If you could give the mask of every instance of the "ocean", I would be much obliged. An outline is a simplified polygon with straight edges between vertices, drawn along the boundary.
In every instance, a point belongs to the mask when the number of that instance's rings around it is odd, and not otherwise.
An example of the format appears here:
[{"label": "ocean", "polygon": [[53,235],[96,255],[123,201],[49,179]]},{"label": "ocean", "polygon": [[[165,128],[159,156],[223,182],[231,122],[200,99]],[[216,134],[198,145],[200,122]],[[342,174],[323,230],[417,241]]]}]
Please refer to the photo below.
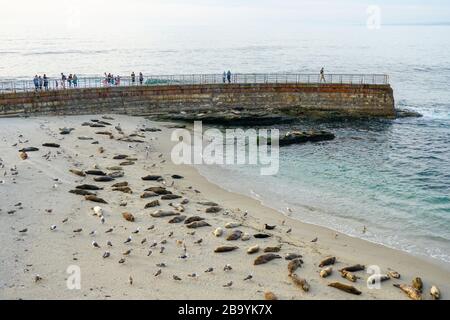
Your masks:
[{"label": "ocean", "polygon": [[275,176],[259,176],[259,168],[251,166],[200,166],[199,171],[210,180],[228,189],[255,197],[270,206],[285,212],[291,207],[293,217],[302,221],[323,226],[420,256],[433,258],[447,265],[450,261],[450,39],[450,26],[382,26],[380,30],[372,30],[359,26],[329,28],[321,26],[309,27],[294,27],[267,26],[244,30],[191,27],[185,28],[143,29],[125,33],[113,30],[108,35],[94,31],[89,34],[65,33],[50,35],[33,32],[19,33],[0,31],[0,79],[32,79],[35,73],[56,76],[61,72],[82,75],[100,75],[107,72],[124,76],[133,72],[151,74],[220,73],[229,69],[233,72],[281,72],[316,73],[323,66],[328,73],[389,73],[397,108],[407,108],[423,114],[423,118],[336,122],[302,122],[278,128],[284,131],[295,129],[315,128],[328,130],[336,133],[336,140],[331,142],[289,146],[281,149],[279,174]]}]

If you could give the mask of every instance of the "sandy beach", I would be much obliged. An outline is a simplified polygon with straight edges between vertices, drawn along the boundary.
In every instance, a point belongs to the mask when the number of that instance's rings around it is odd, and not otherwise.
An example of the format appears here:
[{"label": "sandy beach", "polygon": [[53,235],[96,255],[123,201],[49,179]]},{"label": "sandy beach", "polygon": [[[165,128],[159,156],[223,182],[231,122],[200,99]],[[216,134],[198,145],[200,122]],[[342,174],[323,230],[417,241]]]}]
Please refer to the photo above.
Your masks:
[{"label": "sandy beach", "polygon": [[[439,287],[443,300],[450,295],[450,267],[428,260],[316,226],[302,223],[260,204],[257,200],[227,191],[211,183],[192,166],[172,164],[170,157],[171,145],[169,124],[124,115],[86,116],[0,119],[0,235],[1,247],[0,270],[0,299],[264,299],[265,293],[271,292],[279,299],[408,299],[407,295],[392,284],[410,284],[414,276],[423,279],[423,299],[431,299],[429,292],[433,285]],[[108,173],[125,161],[132,162],[121,166],[124,176],[108,182],[96,182],[93,175],[79,176],[68,170],[101,170]],[[382,281],[380,289],[369,289],[365,281],[370,275],[365,271],[371,266],[378,266],[382,274],[394,270],[401,274],[401,278]],[[307,292],[294,283],[288,272],[287,254],[301,255],[302,265],[294,273],[299,277],[306,280],[310,288]],[[94,192],[108,204],[87,201],[84,196],[68,193],[84,183],[104,188]],[[161,187],[182,198],[165,200],[158,196],[141,199],[144,190],[151,187]],[[172,218],[181,216],[202,218],[210,225],[192,229],[183,222],[168,223]],[[81,274],[81,289],[69,290],[66,284],[71,266],[79,267]],[[344,279],[338,269],[362,263],[366,270],[354,272],[358,279],[354,282]],[[255,258],[264,254],[264,248],[280,248],[275,254],[281,257],[260,265],[254,265]],[[332,274],[325,278],[320,277],[320,262],[329,257],[336,257]],[[328,286],[332,281],[350,285],[361,291],[361,295],[353,295]],[[248,240],[227,241],[226,237],[237,229],[250,236]],[[109,122],[111,126],[96,128],[81,125],[93,119]],[[132,193],[113,191],[112,185],[126,181]],[[18,150],[25,147],[38,147],[39,151],[27,152],[28,159],[22,160]],[[151,217],[158,210],[170,211],[179,215],[168,217]],[[234,251],[222,253],[213,252],[219,246],[237,246]],[[163,181],[146,181],[141,178],[149,175],[160,175]],[[103,209],[104,224],[93,210],[97,205]],[[215,202],[221,209],[217,212],[206,212],[212,205],[204,202]],[[143,143],[117,140],[125,136],[144,141]],[[75,128],[69,135],[61,135],[59,128]],[[135,222],[125,221],[123,212],[132,213]],[[260,251],[249,255],[246,250],[257,245]],[[43,147],[42,143],[58,143],[60,148]],[[160,206],[145,208],[146,204],[157,200]],[[159,132],[139,131],[144,128],[159,128]],[[223,228],[223,235],[217,236],[212,233],[218,228]],[[129,159],[113,160],[116,155],[127,155]],[[254,234],[267,234],[269,238],[255,238]],[[100,131],[109,131],[113,136],[95,133]],[[226,228],[227,223],[236,223],[235,228]],[[272,230],[265,230],[265,224],[276,227]],[[114,129],[119,124],[124,134]],[[123,243],[131,236],[131,242]],[[94,241],[100,248],[91,245]]]}]

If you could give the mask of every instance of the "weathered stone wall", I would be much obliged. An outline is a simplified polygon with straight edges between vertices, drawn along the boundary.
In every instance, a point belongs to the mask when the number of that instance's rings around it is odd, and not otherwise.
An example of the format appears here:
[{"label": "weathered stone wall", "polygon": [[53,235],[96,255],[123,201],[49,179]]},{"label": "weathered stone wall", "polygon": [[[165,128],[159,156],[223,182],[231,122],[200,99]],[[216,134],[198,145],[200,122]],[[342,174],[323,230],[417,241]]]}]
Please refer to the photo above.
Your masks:
[{"label": "weathered stone wall", "polygon": [[151,115],[168,113],[193,112],[221,112],[227,109],[238,108],[242,110],[299,116],[318,115],[328,115],[390,117],[395,116],[393,92],[389,85],[304,84],[220,84],[218,85],[180,85],[100,88],[20,93],[0,94],[0,117],[31,115],[60,115],[83,114],[118,113],[134,115]]}]

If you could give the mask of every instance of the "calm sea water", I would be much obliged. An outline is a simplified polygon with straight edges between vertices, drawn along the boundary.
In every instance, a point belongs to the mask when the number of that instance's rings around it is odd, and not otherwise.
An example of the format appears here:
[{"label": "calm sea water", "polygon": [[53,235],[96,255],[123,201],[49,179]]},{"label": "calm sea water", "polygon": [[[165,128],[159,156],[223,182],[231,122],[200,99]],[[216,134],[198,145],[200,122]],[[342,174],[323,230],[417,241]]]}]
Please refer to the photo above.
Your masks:
[{"label": "calm sea water", "polygon": [[[329,28],[279,28],[268,26],[264,29],[232,30],[201,28],[136,30],[125,34],[79,34],[43,35],[35,32],[16,34],[3,30],[0,34],[0,79],[30,78],[37,73],[46,73],[52,77],[62,72],[83,75],[101,74],[106,71],[127,76],[131,71],[158,74],[183,73],[218,73],[230,69],[235,72],[317,72],[322,65],[329,73],[390,73],[397,106],[418,111],[425,117],[398,120],[337,123],[298,123],[297,128],[318,127],[336,132],[337,138],[334,142],[287,147],[282,149],[280,174],[270,177],[260,177],[258,167],[202,167],[200,171],[211,180],[229,189],[251,195],[278,209],[293,208],[295,218],[320,225],[416,254],[435,258],[450,263],[450,45],[450,26],[386,26],[374,32],[363,27]],[[361,231],[364,225],[369,229],[364,235]]]}]

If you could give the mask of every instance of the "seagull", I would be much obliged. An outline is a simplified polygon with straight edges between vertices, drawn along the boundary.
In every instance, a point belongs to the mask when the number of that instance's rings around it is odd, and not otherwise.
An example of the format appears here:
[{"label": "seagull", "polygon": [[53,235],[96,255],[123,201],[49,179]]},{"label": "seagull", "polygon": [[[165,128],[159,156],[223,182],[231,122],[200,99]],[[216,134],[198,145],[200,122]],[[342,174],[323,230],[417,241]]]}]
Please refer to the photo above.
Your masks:
[{"label": "seagull", "polygon": [[170,232],[168,236],[171,237],[173,236],[174,232]]},{"label": "seagull", "polygon": [[125,256],[126,256],[130,255],[132,250],[130,249],[128,250],[122,254]]},{"label": "seagull", "polygon": [[133,285],[133,279],[131,275],[129,277],[129,284],[132,285]]},{"label": "seagull", "polygon": [[121,264],[125,263],[126,260],[123,258],[122,257],[119,261],[119,264]]},{"label": "seagull", "polygon": [[160,264],[156,264],[156,266],[162,268],[166,267],[166,264],[164,263],[158,263]]},{"label": "seagull", "polygon": [[314,243],[318,241],[318,238],[317,237],[312,240],[310,241]]},{"label": "seagull", "polygon": [[166,241],[165,239],[161,241],[161,244],[164,244],[162,245],[167,244],[167,239]]},{"label": "seagull", "polygon": [[103,255],[103,258],[107,258],[110,257],[110,252],[106,251]]},{"label": "seagull", "polygon": [[105,233],[111,233],[113,230],[113,228],[109,228]]},{"label": "seagull", "polygon": [[160,254],[162,254],[164,252],[165,248],[163,245],[160,250]]},{"label": "seagull", "polygon": [[287,233],[291,233],[292,229],[293,228],[289,228],[286,232]]},{"label": "seagull", "polygon": [[233,285],[233,281],[230,281],[230,282],[222,286],[225,287],[231,287]]},{"label": "seagull", "polygon": [[105,222],[105,220],[104,216],[101,216],[101,220],[100,218],[102,224],[106,223]]},{"label": "seagull", "polygon": [[162,269],[159,269],[154,275],[155,277],[159,276],[162,272]]},{"label": "seagull", "polygon": [[177,281],[181,281],[182,279],[175,275],[173,275],[173,279]]},{"label": "seagull", "polygon": [[135,231],[131,232],[134,234],[138,234],[140,230],[139,226]]},{"label": "seagull", "polygon": [[107,244],[110,248],[111,247],[113,246],[111,241],[108,241]]},{"label": "seagull", "polygon": [[215,270],[211,267],[208,268],[208,269],[203,272],[208,273],[214,272],[212,271]]},{"label": "seagull", "polygon": [[92,236],[96,235],[97,231],[96,230],[92,230],[94,231],[91,231],[89,235]]},{"label": "seagull", "polygon": [[68,218],[64,218],[66,219],[62,220],[62,223],[66,223],[68,220]]},{"label": "seagull", "polygon": [[99,244],[95,241],[93,241],[92,244],[92,246],[96,248],[100,248]]},{"label": "seagull", "polygon": [[152,255],[153,251],[152,253],[152,249],[151,251],[150,249],[147,255],[148,256]]},{"label": "seagull", "polygon": [[197,273],[191,273],[193,274],[189,274],[188,277],[195,278],[199,277],[198,276]]},{"label": "seagull", "polygon": [[254,277],[252,275],[248,275],[245,279],[244,277],[244,281],[250,280]]},{"label": "seagull", "polygon": [[203,240],[204,239],[200,239],[194,242],[196,244],[201,244]]},{"label": "seagull", "polygon": [[130,235],[124,243],[125,244],[130,243],[132,241],[132,237]]},{"label": "seagull", "polygon": [[181,259],[186,259],[189,257],[185,254],[182,255],[178,257]]},{"label": "seagull", "polygon": [[50,228],[50,230],[54,231],[57,227],[56,225],[52,225]]},{"label": "seagull", "polygon": [[268,230],[273,230],[277,227],[275,226],[271,226],[267,224],[265,224],[265,229]]},{"label": "seagull", "polygon": [[229,264],[225,265],[225,266],[223,270],[226,271],[231,271],[232,269],[231,265]]},{"label": "seagull", "polygon": [[146,229],[148,230],[153,230],[155,226],[153,225],[151,225],[151,226]]},{"label": "seagull", "polygon": [[157,246],[158,244],[155,240],[152,245],[150,247],[152,248]]},{"label": "seagull", "polygon": [[38,282],[44,279],[38,274],[36,274],[34,278],[35,283],[36,282]]},{"label": "seagull", "polygon": [[145,244],[147,241],[147,240],[145,237],[141,242],[141,244]]}]

